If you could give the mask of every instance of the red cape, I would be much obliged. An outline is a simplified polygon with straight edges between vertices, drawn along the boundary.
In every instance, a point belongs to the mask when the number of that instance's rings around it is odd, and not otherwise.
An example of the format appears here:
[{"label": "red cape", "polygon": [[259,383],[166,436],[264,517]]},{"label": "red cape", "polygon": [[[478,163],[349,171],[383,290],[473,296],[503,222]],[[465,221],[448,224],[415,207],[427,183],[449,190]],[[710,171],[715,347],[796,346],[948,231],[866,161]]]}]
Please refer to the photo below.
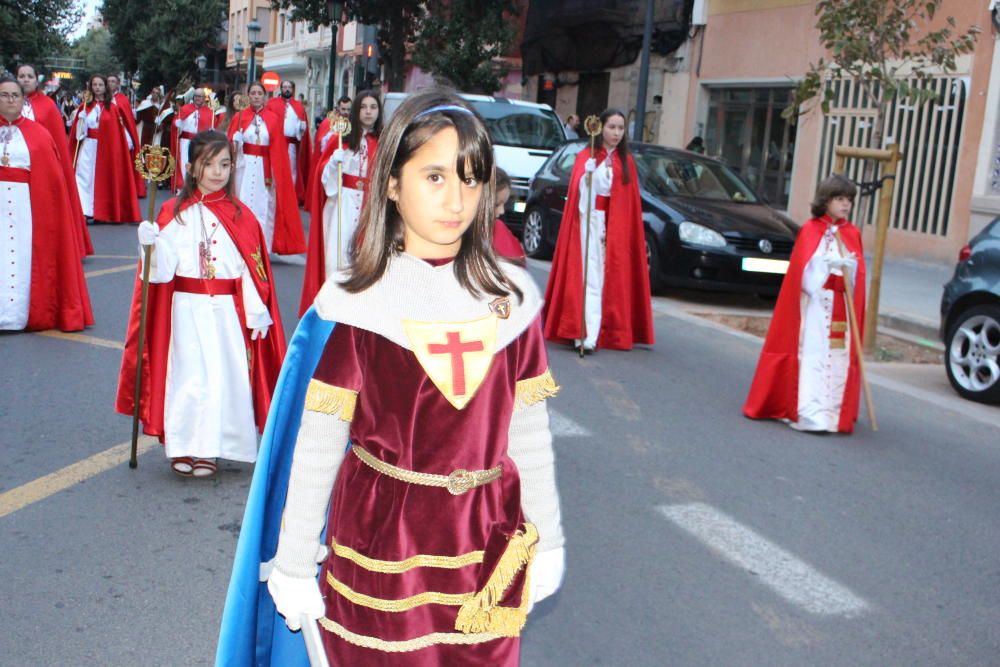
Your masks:
[{"label": "red cape", "polygon": [[[130,153],[134,164],[135,157],[141,148],[136,122],[134,117],[129,98],[120,92],[116,92],[113,97],[118,108],[124,125],[132,140],[133,148]],[[136,170],[134,176],[136,184],[136,192],[138,197],[146,197],[146,186],[145,181]]]},{"label": "red cape", "polygon": [[83,254],[88,255],[94,254],[93,246],[82,210],[73,167],[72,155],[69,150],[65,123],[61,113],[53,100],[41,92],[37,90],[26,97],[26,101],[30,102],[35,122],[43,126],[50,134],[54,142],[58,158],[64,169],[64,176],[69,196],[69,202],[73,217],[66,219],[73,221],[74,233]]},{"label": "red cape", "polygon": [[[290,164],[281,122],[275,115],[264,108],[260,113],[269,134],[269,151],[275,194],[275,219],[272,251],[277,254],[288,255],[306,252],[307,248],[291,175]],[[237,129],[243,132],[248,128],[253,119],[254,114],[250,108],[241,111],[231,120],[227,134],[231,140]]]},{"label": "red cape", "polygon": [[[801,228],[793,249],[788,270],[784,278],[758,364],[743,411],[747,417],[758,419],[787,419],[794,422],[798,421],[799,344],[801,319],[801,286],[804,269],[814,254],[823,236],[829,218],[825,216],[818,219],[811,219]],[[864,331],[865,291],[865,269],[861,238],[857,227],[846,222],[839,225],[840,235],[848,252],[854,253],[858,264],[853,296],[857,322],[860,330]],[[860,383],[857,354],[851,344],[850,361],[838,428],[842,432],[851,432],[858,415]]]},{"label": "red cape", "polygon": [[176,161],[177,168],[174,174],[174,189],[178,190],[182,189],[185,176],[181,171],[180,144],[180,131],[174,124],[187,118],[197,111],[198,115],[198,132],[206,131],[214,127],[215,116],[210,107],[206,104],[199,108],[191,102],[182,106],[174,118],[170,119],[172,130],[170,137],[170,150]]},{"label": "red cape", "polygon": [[75,227],[65,222],[74,220],[68,190],[65,183],[65,169],[58,157],[56,145],[49,132],[36,122],[23,117],[15,123],[20,130],[28,147],[30,156],[29,188],[31,201],[32,231],[31,285],[27,330],[59,329],[63,331],[79,331],[93,324],[93,314],[81,261],[81,253]]},{"label": "red cape", "polygon": [[[306,204],[308,205],[311,201],[313,197],[312,189],[317,187],[315,176],[317,163],[322,159],[323,153],[322,139],[330,131],[330,121],[329,117],[325,117],[318,126],[315,136],[313,138],[313,144],[311,148],[311,157],[312,163],[309,167],[309,171],[310,177],[306,189]],[[318,187],[322,187],[321,182]]]},{"label": "red cape", "polygon": [[[298,148],[297,157],[295,188],[298,204],[305,205],[311,173],[312,161],[312,149],[308,119],[303,106],[299,101],[290,98],[288,102],[300,120],[305,123],[306,129]],[[269,100],[265,107],[277,116],[281,122],[282,131],[283,135],[285,112],[285,99],[279,96]]]},{"label": "red cape", "polygon": [[[332,137],[314,169],[308,209],[310,216],[309,243],[307,252],[305,273],[300,304],[300,317],[308,310],[326,279],[325,272],[325,242],[322,216],[327,197],[322,181],[322,174],[335,150],[339,147],[338,137]],[[367,133],[363,136],[368,143],[368,171],[365,175],[366,181],[373,167],[379,139]],[[362,200],[367,200],[367,190]]]},{"label": "red cape", "polygon": [[493,246],[496,254],[505,258],[521,261],[526,260],[523,248],[518,240],[502,220],[497,219],[494,225]]},{"label": "red cape", "polygon": [[[617,152],[613,152],[612,170],[615,175],[611,190],[606,239],[605,280],[603,290],[601,328],[596,347],[627,350],[635,344],[653,344],[655,340],[652,322],[651,301],[637,169],[632,156],[628,155],[628,165],[631,177],[630,184],[621,183],[622,164]],[[545,337],[550,340],[567,343],[583,337],[582,309],[583,305],[583,263],[581,251],[579,201],[579,182],[591,151],[589,146],[578,154],[571,177],[545,297]],[[596,158],[599,164],[604,159],[605,151],[600,148]]]},{"label": "red cape", "polygon": [[[98,126],[98,146],[95,171],[93,218],[98,221],[115,223],[136,222],[143,219],[139,209],[135,184],[134,156],[129,152],[127,142],[122,131],[124,124],[117,105],[108,104],[103,107]],[[76,130],[80,115],[92,109],[93,103],[85,108],[81,107],[73,121],[70,132],[70,149],[76,157],[78,147]]]},{"label": "red cape", "polygon": [[[249,267],[254,284],[274,322],[266,338],[250,339],[250,330],[244,329],[250,368],[251,387],[257,428],[262,433],[285,350],[285,340],[271,268],[260,224],[247,206],[224,199],[207,204],[234,241],[242,257]],[[170,339],[174,286],[172,282],[149,285],[146,336],[143,351],[143,370],[140,415],[144,433],[163,439],[166,380]],[[131,416],[134,404],[136,354],[138,336],[141,289],[141,262],[137,273],[121,368],[115,410]],[[164,204],[157,219],[161,229],[172,222],[177,201],[175,197]],[[266,279],[262,279],[254,268],[258,264],[254,255],[261,257]],[[239,291],[236,299],[240,322],[245,322]],[[181,204],[181,211],[201,198],[197,195]]]}]

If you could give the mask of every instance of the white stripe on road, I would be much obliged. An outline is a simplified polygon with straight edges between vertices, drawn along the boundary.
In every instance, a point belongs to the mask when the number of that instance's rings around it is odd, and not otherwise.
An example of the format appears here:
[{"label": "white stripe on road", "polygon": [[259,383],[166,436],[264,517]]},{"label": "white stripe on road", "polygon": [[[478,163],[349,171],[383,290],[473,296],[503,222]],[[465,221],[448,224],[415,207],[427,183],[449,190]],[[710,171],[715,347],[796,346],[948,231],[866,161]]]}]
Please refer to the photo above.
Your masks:
[{"label": "white stripe on road", "polygon": [[550,425],[550,431],[554,437],[587,437],[591,436],[591,432],[583,426],[562,413],[553,409],[549,409]]},{"label": "white stripe on road", "polygon": [[690,534],[737,567],[753,573],[763,583],[784,599],[814,614],[827,615],[855,616],[869,609],[868,603],[843,586],[821,574],[809,565],[707,504],[693,503],[678,505],[664,505],[657,508],[667,519]]}]

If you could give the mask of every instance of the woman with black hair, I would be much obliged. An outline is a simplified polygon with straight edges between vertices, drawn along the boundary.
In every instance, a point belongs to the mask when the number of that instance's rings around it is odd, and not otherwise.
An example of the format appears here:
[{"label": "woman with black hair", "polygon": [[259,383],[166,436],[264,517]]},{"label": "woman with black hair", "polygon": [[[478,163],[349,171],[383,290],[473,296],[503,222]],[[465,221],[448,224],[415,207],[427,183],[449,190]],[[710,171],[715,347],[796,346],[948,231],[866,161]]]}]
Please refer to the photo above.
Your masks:
[{"label": "woman with black hair", "polygon": [[572,174],[546,294],[545,338],[571,344],[584,352],[590,352],[599,347],[628,350],[635,344],[654,344],[649,277],[636,166],[628,150],[624,113],[616,109],[609,109],[601,114],[602,132],[598,148],[592,155],[589,146],[578,154]]}]

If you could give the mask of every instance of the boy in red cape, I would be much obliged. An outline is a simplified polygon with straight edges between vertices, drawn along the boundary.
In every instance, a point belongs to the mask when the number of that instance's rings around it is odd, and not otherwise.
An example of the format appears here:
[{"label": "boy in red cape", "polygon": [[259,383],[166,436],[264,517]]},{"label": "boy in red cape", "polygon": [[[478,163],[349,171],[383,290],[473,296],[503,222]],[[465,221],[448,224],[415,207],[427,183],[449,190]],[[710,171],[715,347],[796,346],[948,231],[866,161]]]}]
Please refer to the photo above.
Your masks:
[{"label": "boy in red cape", "polygon": [[[129,98],[120,91],[120,80],[118,76],[112,74],[107,76],[109,95],[112,104],[116,105],[126,131],[131,139],[132,145],[130,152],[133,162],[141,147],[137,127]],[[145,181],[138,172],[134,171],[133,173],[137,195],[141,198],[146,196],[146,188]]]},{"label": "boy in red cape", "polygon": [[183,186],[188,158],[187,151],[191,139],[200,132],[214,128],[214,114],[207,102],[207,93],[205,88],[195,88],[191,102],[183,105],[179,110],[174,120],[175,129],[171,134],[170,149],[177,162],[177,168],[173,177],[175,191],[179,191]]},{"label": "boy in red cape", "polygon": [[3,164],[0,168],[0,190],[5,196],[0,204],[0,215],[11,224],[0,245],[4,250],[4,262],[10,261],[0,281],[4,294],[3,303],[0,307],[0,330],[47,330],[79,331],[93,324],[93,314],[81,263],[81,254],[74,226],[66,223],[73,220],[63,166],[59,161],[52,137],[42,125],[21,116],[22,95],[18,82],[8,76],[0,79],[0,92],[13,96],[0,100],[0,138],[4,139]]},{"label": "boy in red cape", "polygon": [[294,98],[295,86],[294,81],[284,80],[281,84],[281,95],[269,100],[265,108],[271,111],[281,122],[289,156],[289,161],[298,204],[302,205],[306,203],[306,194],[311,173],[312,159],[311,153],[312,147],[308,119],[303,104]]},{"label": "boy in red cape", "polygon": [[251,209],[261,224],[269,251],[281,255],[302,254],[307,248],[295,192],[281,120],[264,107],[266,92],[260,82],[254,82],[248,87],[249,107],[238,112],[229,123],[228,135],[236,150],[235,181],[236,196]]},{"label": "boy in red cape", "polygon": [[[545,338],[559,342],[570,343],[589,351],[596,347],[627,350],[635,344],[653,344],[655,340],[652,322],[651,301],[637,169],[628,151],[624,115],[619,110],[610,109],[601,114],[603,146],[592,156],[589,146],[578,154],[571,177],[545,298]],[[587,170],[610,172],[610,190],[602,191],[599,178],[595,173],[588,269],[586,333],[583,318],[583,229],[581,223],[587,209],[586,200],[581,200],[581,185],[586,189]]]},{"label": "boy in red cape", "polygon": [[[211,131],[198,134],[191,143],[192,166],[181,195],[163,205],[156,224],[144,221],[139,228],[140,244],[154,246],[149,292],[140,415],[145,433],[161,438],[174,471],[181,475],[209,476],[216,471],[216,458],[253,462],[257,455],[257,432],[262,432],[285,350],[285,342],[271,270],[260,226],[249,209],[231,196],[231,145],[222,133]],[[141,270],[137,277],[119,381],[116,411],[132,414],[141,288]]]},{"label": "boy in red cape", "polygon": [[858,416],[860,389],[859,365],[848,321],[844,275],[850,275],[856,319],[860,331],[864,330],[865,292],[865,271],[861,238],[858,229],[847,221],[856,193],[856,186],[844,176],[834,175],[821,183],[812,206],[813,217],[800,229],[744,409],[745,416],[756,419],[781,419],[797,430],[851,433]]}]

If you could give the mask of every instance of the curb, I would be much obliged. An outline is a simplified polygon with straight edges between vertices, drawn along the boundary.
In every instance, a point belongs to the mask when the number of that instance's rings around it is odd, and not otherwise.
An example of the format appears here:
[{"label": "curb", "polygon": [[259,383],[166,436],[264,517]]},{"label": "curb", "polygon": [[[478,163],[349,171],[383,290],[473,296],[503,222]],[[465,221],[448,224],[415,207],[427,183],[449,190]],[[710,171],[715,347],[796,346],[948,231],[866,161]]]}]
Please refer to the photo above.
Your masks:
[{"label": "curb", "polygon": [[939,329],[936,323],[920,318],[890,311],[886,312],[879,313],[878,325],[880,330],[887,329],[903,333],[926,340],[936,346],[941,344]]}]

